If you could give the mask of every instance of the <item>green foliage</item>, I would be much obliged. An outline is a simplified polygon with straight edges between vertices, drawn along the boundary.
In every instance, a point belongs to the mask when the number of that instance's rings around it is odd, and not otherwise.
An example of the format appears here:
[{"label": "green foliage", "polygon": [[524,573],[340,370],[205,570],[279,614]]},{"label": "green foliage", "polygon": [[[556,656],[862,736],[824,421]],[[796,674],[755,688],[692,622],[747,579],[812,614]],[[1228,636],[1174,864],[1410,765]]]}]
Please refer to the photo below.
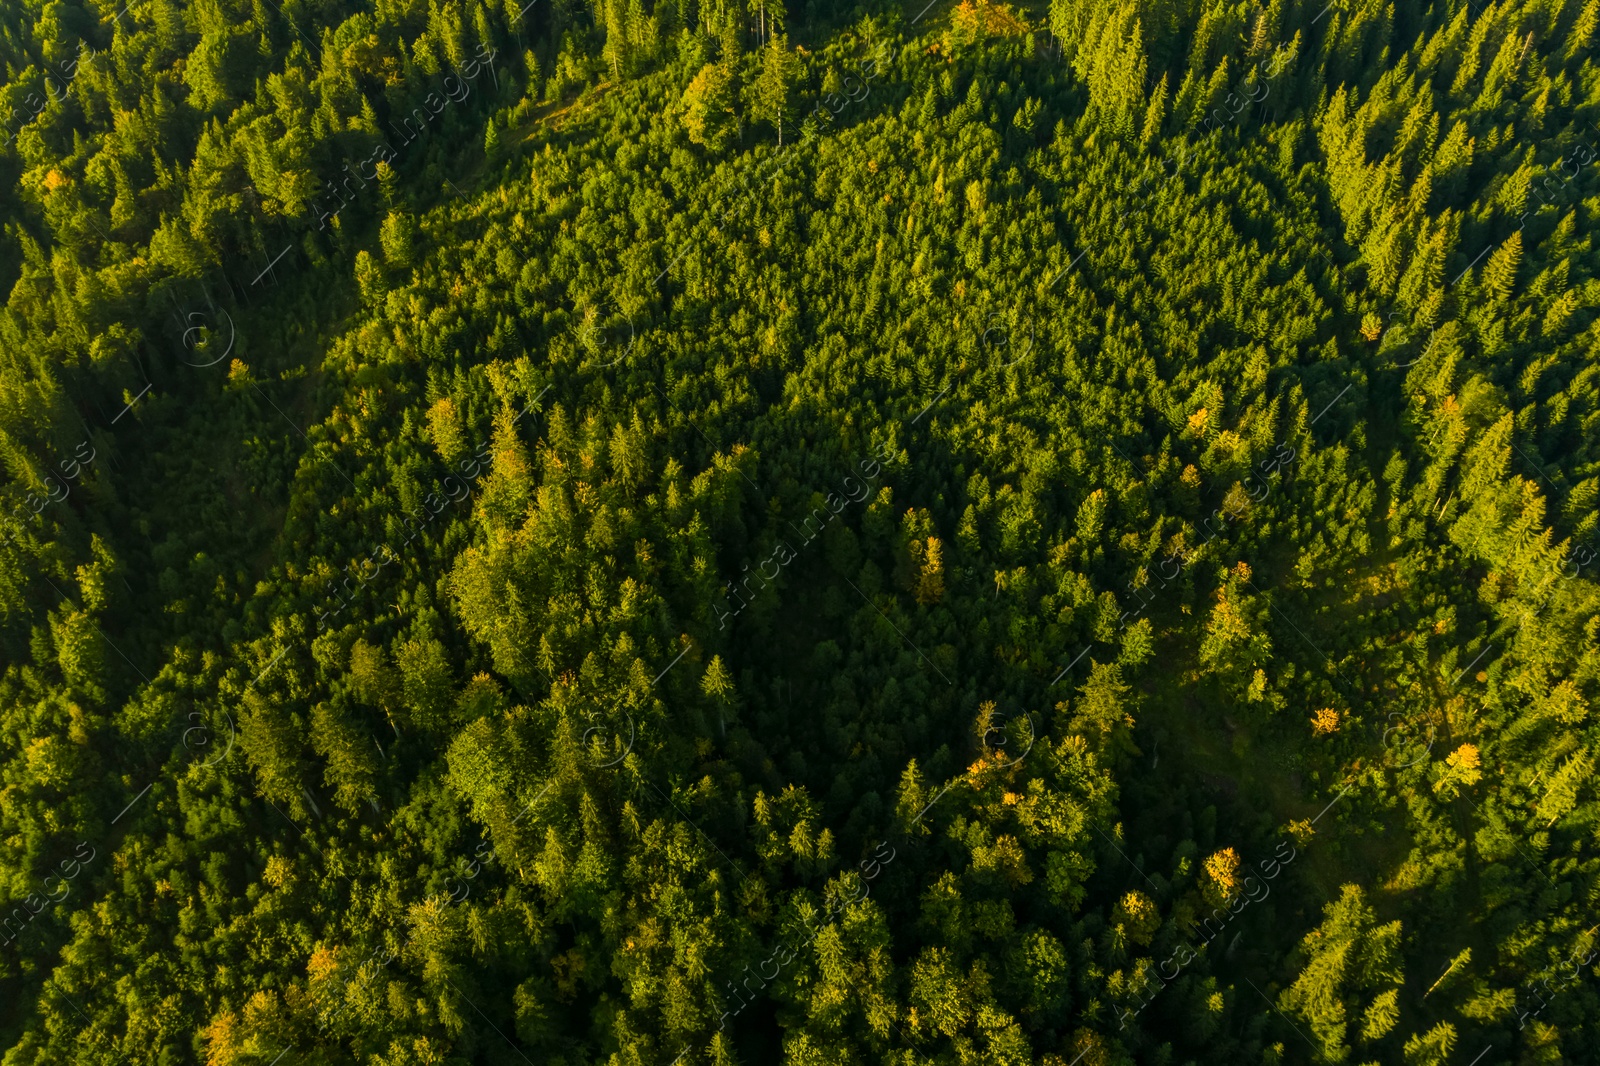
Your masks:
[{"label": "green foliage", "polygon": [[[690,139],[712,151],[721,151],[737,133],[737,119],[733,109],[734,93],[733,79],[729,63],[706,63],[686,87],[682,100],[683,126]],[[762,106],[767,107],[767,97],[763,91]]]},{"label": "green foliage", "polygon": [[972,0],[923,12],[757,3],[134,4],[120,10],[28,1],[0,13],[6,141],[0,149],[0,522],[0,998],[7,1062],[1018,1063],[1337,1062],[1594,1061],[1600,993],[1592,972],[1600,606],[1592,571],[1600,465],[1595,381],[1597,0],[1434,5]]},{"label": "green foliage", "polygon": [[781,35],[772,36],[761,54],[761,71],[754,85],[755,103],[751,110],[752,116],[770,123],[777,129],[779,146],[783,144],[783,133],[786,122],[792,123],[794,116],[792,93],[799,69],[798,60],[788,46],[787,38]]}]

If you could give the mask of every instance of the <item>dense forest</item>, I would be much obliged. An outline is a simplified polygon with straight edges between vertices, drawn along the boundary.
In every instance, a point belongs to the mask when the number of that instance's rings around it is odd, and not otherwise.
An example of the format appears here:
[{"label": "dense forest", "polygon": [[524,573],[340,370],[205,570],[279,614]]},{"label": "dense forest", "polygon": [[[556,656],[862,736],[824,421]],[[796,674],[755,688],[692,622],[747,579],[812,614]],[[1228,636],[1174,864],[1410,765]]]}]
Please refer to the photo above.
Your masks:
[{"label": "dense forest", "polygon": [[0,1064],[734,1066],[1600,1063],[1600,505],[1599,0],[791,0],[17,0],[0,8],[0,833]]}]

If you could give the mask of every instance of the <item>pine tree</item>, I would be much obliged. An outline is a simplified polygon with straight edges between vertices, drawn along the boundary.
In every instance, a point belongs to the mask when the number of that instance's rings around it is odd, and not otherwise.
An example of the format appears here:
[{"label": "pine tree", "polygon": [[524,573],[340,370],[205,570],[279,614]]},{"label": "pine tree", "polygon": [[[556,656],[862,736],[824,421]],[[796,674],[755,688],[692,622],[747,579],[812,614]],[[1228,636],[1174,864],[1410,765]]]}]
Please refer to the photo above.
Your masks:
[{"label": "pine tree", "polygon": [[[1346,884],[1339,899],[1326,905],[1322,926],[1303,937],[1302,949],[1307,961],[1298,978],[1279,996],[1280,1009],[1300,1015],[1320,1043],[1321,1054],[1329,1061],[1340,1061],[1349,1053],[1344,1041],[1354,1006],[1364,994],[1377,992],[1369,1006],[1403,981],[1397,960],[1401,941],[1401,923],[1396,921],[1380,926],[1359,885]],[[1377,1020],[1367,1023],[1376,1031],[1383,1028],[1382,1018],[1393,1006],[1387,999],[1372,1012]]]},{"label": "pine tree", "polygon": [[403,699],[410,710],[413,725],[426,732],[439,732],[447,726],[453,702],[453,687],[448,656],[443,646],[430,636],[405,641],[394,649],[394,657],[402,678]]},{"label": "pine tree", "polygon": [[1167,73],[1163,72],[1151,96],[1145,112],[1140,139],[1143,144],[1148,145],[1152,144],[1159,138],[1164,119],[1167,93]]},{"label": "pine tree", "polygon": [[1482,284],[1499,303],[1508,300],[1515,285],[1522,248],[1522,237],[1519,229],[1511,235],[1490,257],[1484,272]]},{"label": "pine tree", "polygon": [[761,70],[755,86],[755,104],[752,117],[765,120],[776,126],[779,147],[783,144],[784,123],[792,116],[791,90],[798,76],[798,59],[789,49],[786,36],[774,34],[762,52]]},{"label": "pine tree", "polygon": [[1403,1051],[1406,1066],[1443,1066],[1450,1061],[1450,1054],[1456,1042],[1456,1030],[1450,1022],[1441,1022],[1425,1033],[1415,1035],[1406,1041]]},{"label": "pine tree", "polygon": [[1399,1017],[1398,998],[1398,989],[1388,989],[1374,998],[1364,1012],[1361,1037],[1364,1042],[1372,1042],[1380,1039],[1393,1029]]},{"label": "pine tree", "polygon": [[369,644],[359,639],[351,646],[349,668],[351,687],[355,698],[368,705],[382,710],[393,722],[392,713],[399,701],[400,690],[391,667],[386,661],[382,647]]},{"label": "pine tree", "polygon": [[1199,121],[1201,117],[1198,113],[1201,105],[1201,95],[1203,91],[1202,81],[1192,68],[1185,73],[1174,100],[1173,115],[1180,128],[1193,125]]},{"label": "pine tree", "polygon": [[350,716],[335,700],[319,702],[312,710],[311,721],[313,746],[326,762],[325,780],[334,790],[335,802],[348,811],[356,812],[363,803],[376,798],[375,782],[379,754],[372,738],[362,733],[355,725]]},{"label": "pine tree", "polygon": [[1569,63],[1579,56],[1585,54],[1590,47],[1600,20],[1600,0],[1588,0],[1583,6],[1568,36],[1563,54],[1564,60]]},{"label": "pine tree", "polygon": [[604,18],[605,38],[602,53],[611,70],[612,79],[619,79],[630,69],[632,49],[629,39],[626,0],[602,0],[604,7]]},{"label": "pine tree", "polygon": [[307,781],[303,753],[304,739],[290,714],[274,698],[252,689],[244,693],[239,721],[239,746],[256,773],[260,793],[272,802],[288,804],[298,818],[307,815],[301,791]]},{"label": "pine tree", "polygon": [[404,268],[411,266],[416,229],[415,221],[409,213],[402,211],[390,211],[380,227],[380,242],[386,261],[395,266]]},{"label": "pine tree", "polygon": [[536,101],[542,98],[543,82],[541,68],[538,58],[532,50],[526,50],[523,57],[526,74],[526,96],[531,100]]},{"label": "pine tree", "polygon": [[1225,97],[1231,77],[1229,56],[1224,56],[1212,73],[1199,99],[1198,108],[1198,120],[1203,121],[1206,116],[1216,110]]},{"label": "pine tree", "polygon": [[1593,761],[1586,747],[1566,760],[1550,779],[1550,783],[1536,806],[1535,812],[1537,817],[1544,820],[1547,828],[1576,807],[1578,791],[1592,777]]},{"label": "pine tree", "polygon": [[626,19],[628,39],[635,52],[643,56],[648,57],[654,54],[656,47],[657,21],[647,16],[642,0],[628,0]]},{"label": "pine tree", "polygon": [[911,760],[903,771],[896,791],[895,816],[901,832],[912,833],[914,824],[922,834],[928,832],[925,814],[931,797],[915,760]]},{"label": "pine tree", "polygon": [[707,667],[701,682],[702,691],[710,698],[720,703],[726,704],[731,702],[735,691],[733,679],[719,655],[714,655]]},{"label": "pine tree", "polygon": [[938,603],[944,595],[943,547],[939,538],[931,536],[915,545],[917,569],[913,593],[918,603],[927,606]]},{"label": "pine tree", "polygon": [[740,20],[737,11],[732,9],[732,0],[729,0],[729,8],[725,11],[721,24],[718,28],[719,54],[718,59],[730,80],[736,76],[740,59],[744,52]]}]

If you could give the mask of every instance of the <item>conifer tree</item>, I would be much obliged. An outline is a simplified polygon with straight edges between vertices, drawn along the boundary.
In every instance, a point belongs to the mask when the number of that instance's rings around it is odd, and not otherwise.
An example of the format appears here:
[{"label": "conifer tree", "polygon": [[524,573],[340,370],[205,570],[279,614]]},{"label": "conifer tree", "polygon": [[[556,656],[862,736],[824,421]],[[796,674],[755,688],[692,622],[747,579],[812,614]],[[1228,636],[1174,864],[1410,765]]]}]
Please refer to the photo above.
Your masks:
[{"label": "conifer tree", "polygon": [[1167,75],[1164,71],[1151,95],[1144,116],[1139,140],[1146,145],[1153,144],[1160,136],[1165,114],[1167,91]]},{"label": "conifer tree", "polygon": [[785,123],[792,118],[793,110],[791,91],[798,74],[798,61],[788,46],[787,37],[780,34],[771,37],[762,52],[761,70],[755,85],[755,105],[752,109],[753,116],[771,122],[777,130],[779,147],[782,146]]},{"label": "conifer tree", "polygon": [[1515,232],[1491,255],[1484,271],[1482,283],[1498,302],[1509,299],[1515,284],[1522,251],[1522,235],[1520,230]]}]

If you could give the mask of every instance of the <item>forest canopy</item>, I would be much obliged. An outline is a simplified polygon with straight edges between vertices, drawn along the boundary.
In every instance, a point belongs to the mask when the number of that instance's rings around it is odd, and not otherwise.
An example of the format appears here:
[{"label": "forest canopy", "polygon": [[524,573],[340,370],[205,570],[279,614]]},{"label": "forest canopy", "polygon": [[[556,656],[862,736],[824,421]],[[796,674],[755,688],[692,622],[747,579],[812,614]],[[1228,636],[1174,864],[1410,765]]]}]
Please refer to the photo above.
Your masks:
[{"label": "forest canopy", "polygon": [[1600,586],[1600,331],[1599,0],[919,0],[750,0],[18,0],[0,11],[0,832],[0,1064],[802,1066],[1586,1063],[1600,1061]]}]

